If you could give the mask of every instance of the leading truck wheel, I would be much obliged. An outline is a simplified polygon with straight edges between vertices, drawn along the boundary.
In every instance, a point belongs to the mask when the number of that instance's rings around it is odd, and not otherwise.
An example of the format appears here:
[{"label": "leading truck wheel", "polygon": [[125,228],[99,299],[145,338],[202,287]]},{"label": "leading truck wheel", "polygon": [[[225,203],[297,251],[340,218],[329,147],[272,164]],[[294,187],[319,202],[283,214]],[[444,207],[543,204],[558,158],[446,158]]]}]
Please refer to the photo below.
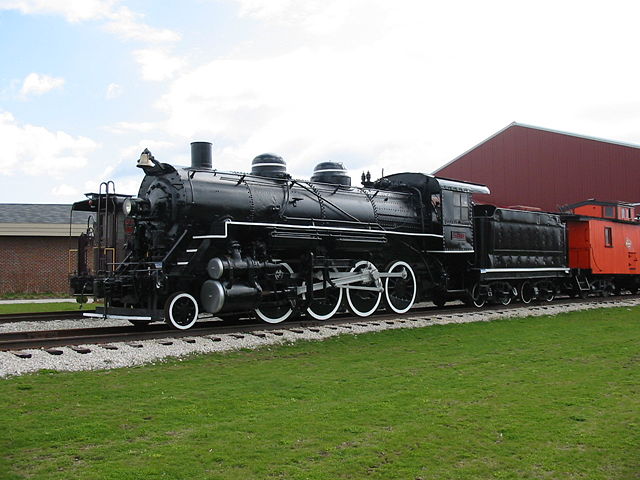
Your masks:
[{"label": "leading truck wheel", "polygon": [[187,293],[183,292],[179,292],[171,295],[166,301],[164,310],[165,322],[175,329],[184,330],[191,328],[197,320],[199,311],[197,302],[194,297]]}]

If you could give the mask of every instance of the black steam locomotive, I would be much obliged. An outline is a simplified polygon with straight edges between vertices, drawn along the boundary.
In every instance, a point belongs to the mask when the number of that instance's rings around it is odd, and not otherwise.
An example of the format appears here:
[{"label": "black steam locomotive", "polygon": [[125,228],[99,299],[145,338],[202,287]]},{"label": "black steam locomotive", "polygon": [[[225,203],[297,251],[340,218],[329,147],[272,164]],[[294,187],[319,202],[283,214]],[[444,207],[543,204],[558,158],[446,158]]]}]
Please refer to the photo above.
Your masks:
[{"label": "black steam locomotive", "polygon": [[[250,174],[213,170],[210,142],[191,143],[192,166],[178,169],[156,160],[146,149],[136,164],[146,173],[136,197],[116,196],[105,183],[105,191],[89,195],[87,200],[74,204],[74,209],[95,212],[96,220],[94,230],[80,239],[77,270],[70,280],[75,295],[91,295],[104,299],[104,308],[94,315],[124,318],[139,323],[164,320],[177,329],[191,328],[200,313],[253,313],[265,322],[279,323],[299,312],[317,320],[327,320],[344,307],[364,318],[383,306],[396,313],[406,313],[416,301],[432,300],[437,306],[455,298],[481,306],[489,298],[505,304],[518,297],[527,302],[535,298],[552,299],[559,281],[568,276],[564,228],[557,215],[473,206],[472,193],[490,193],[486,186],[439,178],[419,173],[402,173],[385,176],[375,181],[363,174],[361,187],[354,187],[342,163],[324,162],[317,165],[309,182],[288,176],[283,158],[268,153],[254,158]],[[92,245],[95,256],[87,254]]]}]

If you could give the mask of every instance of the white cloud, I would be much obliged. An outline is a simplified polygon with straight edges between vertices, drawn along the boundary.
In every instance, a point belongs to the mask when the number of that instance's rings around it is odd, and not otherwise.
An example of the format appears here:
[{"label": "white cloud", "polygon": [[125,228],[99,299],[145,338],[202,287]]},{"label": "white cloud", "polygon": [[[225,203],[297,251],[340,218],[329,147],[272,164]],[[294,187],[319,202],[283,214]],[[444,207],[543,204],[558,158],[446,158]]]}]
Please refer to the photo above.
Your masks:
[{"label": "white cloud", "polygon": [[44,75],[36,73],[29,73],[24,80],[20,92],[22,96],[37,95],[41,95],[57,88],[61,88],[66,81],[60,77],[53,77],[48,75]]},{"label": "white cloud", "polygon": [[0,0],[0,9],[11,10],[17,10],[24,14],[51,14],[60,15],[70,22],[77,22],[103,18],[109,15],[117,1],[91,0]]},{"label": "white cloud", "polygon": [[66,172],[87,166],[89,154],[98,148],[97,142],[85,137],[75,137],[61,131],[53,132],[43,127],[26,124],[22,125],[17,122],[11,113],[0,111],[0,144],[2,148],[0,155],[0,174],[9,175],[20,173],[31,175],[48,175],[54,178],[59,178]]},{"label": "white cloud", "polygon": [[80,196],[80,192],[78,189],[67,184],[61,184],[52,188],[51,192],[54,196],[59,197],[71,197],[75,198]]},{"label": "white cloud", "polygon": [[314,34],[327,34],[333,32],[348,21],[355,11],[363,9],[375,8],[376,1],[366,0],[306,0],[302,2],[295,0],[233,0],[240,5],[240,15],[253,17],[282,26],[294,27],[299,30]]},{"label": "white cloud", "polygon": [[[627,104],[640,98],[635,82],[640,74],[640,67],[630,59],[630,49],[619,46],[635,44],[633,21],[640,12],[633,2],[614,2],[605,9],[592,2],[560,4],[542,0],[534,6],[506,1],[423,2],[415,0],[381,1],[307,0],[238,0],[242,13],[261,21],[261,42],[247,42],[231,54],[179,73],[156,106],[167,114],[166,131],[191,139],[211,140],[223,146],[216,156],[221,168],[245,169],[253,155],[268,150],[284,155],[294,173],[308,175],[316,162],[330,158],[342,160],[352,169],[371,168],[373,172],[407,170],[431,171],[514,120],[589,134],[603,127],[602,137],[609,129],[600,118],[585,118],[584,110],[587,105]],[[606,35],[593,35],[604,23],[618,26]]]},{"label": "white cloud", "polygon": [[185,61],[177,57],[172,56],[166,51],[162,49],[155,48],[151,49],[140,49],[133,52],[134,57],[141,67],[142,71],[142,75],[145,80],[154,81],[162,81],[172,78],[176,72],[185,67]]},{"label": "white cloud", "polygon": [[107,87],[105,97],[109,100],[117,98],[122,94],[123,90],[121,86],[121,85],[114,83],[110,83]]},{"label": "white cloud", "polygon": [[178,33],[168,29],[160,29],[152,27],[140,21],[144,16],[132,11],[126,7],[119,7],[108,14],[109,21],[105,24],[105,29],[110,32],[115,34],[121,38],[126,39],[137,40],[149,43],[168,43],[180,40],[180,36]]},{"label": "white cloud", "polygon": [[[121,159],[119,163],[123,161],[130,161],[135,163],[144,149],[147,148],[151,151],[156,154],[161,151],[169,149],[174,147],[174,144],[170,142],[160,140],[148,139],[144,139],[135,144],[128,146],[121,150],[120,155]],[[161,161],[158,157],[159,162]]]},{"label": "white cloud", "polygon": [[123,39],[132,40],[138,40],[148,43],[157,43],[174,42],[180,39],[180,34],[168,29],[160,29],[152,27],[142,21],[144,16],[124,6],[119,6],[120,0],[0,0],[0,10],[17,10],[24,14],[50,14],[63,16],[66,20],[73,23],[92,20],[102,21],[105,29]]},{"label": "white cloud", "polygon": [[158,128],[159,128],[160,124],[153,122],[118,122],[116,124],[104,127],[104,129],[112,133],[119,134],[130,132],[141,133],[146,133]]}]

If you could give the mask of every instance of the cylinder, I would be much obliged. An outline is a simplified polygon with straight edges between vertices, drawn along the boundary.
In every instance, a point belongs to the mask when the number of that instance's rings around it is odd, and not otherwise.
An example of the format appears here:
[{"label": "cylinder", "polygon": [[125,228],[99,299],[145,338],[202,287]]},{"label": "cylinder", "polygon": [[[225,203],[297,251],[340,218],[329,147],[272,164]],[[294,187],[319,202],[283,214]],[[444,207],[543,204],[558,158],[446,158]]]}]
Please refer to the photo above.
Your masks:
[{"label": "cylinder", "polygon": [[191,167],[195,169],[212,169],[212,143],[208,142],[191,142]]},{"label": "cylinder", "polygon": [[260,290],[253,286],[238,284],[228,287],[216,280],[206,280],[201,287],[200,301],[205,311],[214,314],[223,311],[227,312],[232,311],[249,310],[254,308],[259,304],[260,296]]}]

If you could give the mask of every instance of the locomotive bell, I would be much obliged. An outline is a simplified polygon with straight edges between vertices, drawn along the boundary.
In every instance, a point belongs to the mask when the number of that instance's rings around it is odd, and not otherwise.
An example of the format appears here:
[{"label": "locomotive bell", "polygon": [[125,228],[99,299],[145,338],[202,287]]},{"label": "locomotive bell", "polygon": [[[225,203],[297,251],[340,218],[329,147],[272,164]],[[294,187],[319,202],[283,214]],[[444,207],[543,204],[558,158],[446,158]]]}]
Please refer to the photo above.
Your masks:
[{"label": "locomotive bell", "polygon": [[351,179],[347,172],[347,170],[341,162],[321,162],[314,168],[314,172],[311,178],[312,183],[313,182],[336,184],[344,186],[351,186]]},{"label": "locomotive bell", "polygon": [[154,162],[154,158],[151,152],[146,148],[145,148],[143,152],[141,154],[139,158],[136,166],[140,168],[151,167],[155,166]]},{"label": "locomotive bell", "polygon": [[286,169],[286,163],[281,156],[270,153],[265,153],[255,157],[252,162],[252,168],[251,173],[252,175],[275,178],[287,178],[288,176]]}]

